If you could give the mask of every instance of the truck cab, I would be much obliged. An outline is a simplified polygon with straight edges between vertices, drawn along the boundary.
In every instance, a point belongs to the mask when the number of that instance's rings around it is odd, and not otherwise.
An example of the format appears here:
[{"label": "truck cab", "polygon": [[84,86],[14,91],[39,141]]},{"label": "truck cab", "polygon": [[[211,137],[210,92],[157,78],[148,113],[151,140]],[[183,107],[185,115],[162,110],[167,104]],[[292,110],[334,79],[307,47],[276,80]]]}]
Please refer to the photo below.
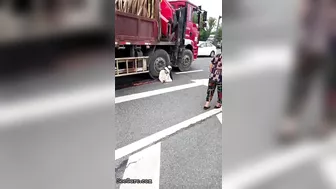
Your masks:
[{"label": "truck cab", "polygon": [[[198,46],[197,46],[199,41],[201,24],[201,18],[200,14],[201,8],[193,4],[187,0],[169,0],[168,2],[176,9],[180,8],[185,7],[187,11],[187,20],[185,32],[185,47],[193,52],[194,59],[197,59],[198,53]],[[206,16],[202,18],[204,18],[204,22],[206,20]]]}]

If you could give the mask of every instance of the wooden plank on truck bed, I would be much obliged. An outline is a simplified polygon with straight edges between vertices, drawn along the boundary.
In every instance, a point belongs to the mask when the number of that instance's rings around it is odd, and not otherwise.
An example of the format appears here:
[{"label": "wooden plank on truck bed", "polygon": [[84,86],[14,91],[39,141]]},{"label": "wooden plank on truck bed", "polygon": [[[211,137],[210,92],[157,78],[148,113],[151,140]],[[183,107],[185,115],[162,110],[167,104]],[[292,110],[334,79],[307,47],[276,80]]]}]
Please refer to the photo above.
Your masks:
[{"label": "wooden plank on truck bed", "polygon": [[148,8],[147,7],[148,1],[146,0],[142,0],[141,3],[140,10],[139,11],[139,15],[146,17],[147,17],[148,12]]},{"label": "wooden plank on truck bed", "polygon": [[159,1],[157,0],[115,0],[115,9],[122,12],[129,13],[136,15],[145,17],[153,19],[156,19],[158,11],[159,3]]}]

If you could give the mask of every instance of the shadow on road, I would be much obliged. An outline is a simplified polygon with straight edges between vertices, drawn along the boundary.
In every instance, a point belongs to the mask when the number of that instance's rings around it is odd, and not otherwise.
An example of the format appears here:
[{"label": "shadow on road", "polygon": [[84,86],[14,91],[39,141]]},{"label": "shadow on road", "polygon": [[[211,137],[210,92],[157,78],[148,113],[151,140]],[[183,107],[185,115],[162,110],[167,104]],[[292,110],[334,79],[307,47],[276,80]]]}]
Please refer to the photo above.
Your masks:
[{"label": "shadow on road", "polygon": [[139,74],[137,75],[126,76],[120,77],[116,77],[115,80],[115,90],[118,90],[135,86],[139,86],[141,85],[153,83],[158,81],[153,79],[152,79],[149,74]]}]

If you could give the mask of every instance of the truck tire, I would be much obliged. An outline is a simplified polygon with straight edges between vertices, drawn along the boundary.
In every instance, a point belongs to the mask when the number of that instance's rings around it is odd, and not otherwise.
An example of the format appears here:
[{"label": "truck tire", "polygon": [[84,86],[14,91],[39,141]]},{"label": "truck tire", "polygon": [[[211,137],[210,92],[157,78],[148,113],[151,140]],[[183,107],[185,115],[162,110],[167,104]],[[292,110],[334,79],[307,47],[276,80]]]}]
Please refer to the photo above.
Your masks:
[{"label": "truck tire", "polygon": [[170,64],[170,59],[169,55],[166,51],[162,49],[158,49],[150,55],[149,60],[149,73],[150,75],[153,79],[157,79],[159,76],[160,71],[164,69],[164,68]]},{"label": "truck tire", "polygon": [[213,58],[215,56],[215,52],[213,51],[212,50],[209,56],[209,57]]},{"label": "truck tire", "polygon": [[187,49],[185,49],[182,54],[182,59],[178,66],[178,67],[181,72],[190,70],[192,62],[193,62],[193,54],[191,50]]}]

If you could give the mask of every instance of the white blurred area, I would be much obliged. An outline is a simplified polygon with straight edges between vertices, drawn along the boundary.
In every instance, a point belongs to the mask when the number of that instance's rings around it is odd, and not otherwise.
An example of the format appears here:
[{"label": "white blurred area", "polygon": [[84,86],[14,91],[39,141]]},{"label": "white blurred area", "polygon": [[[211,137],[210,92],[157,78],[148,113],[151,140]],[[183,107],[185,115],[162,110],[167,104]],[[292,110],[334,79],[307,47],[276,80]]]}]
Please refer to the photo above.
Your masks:
[{"label": "white blurred area", "polygon": [[114,9],[109,1],[101,0],[0,0],[0,7],[0,75],[0,188],[13,189],[23,188],[32,189],[114,188],[113,162],[114,122],[114,81],[113,68],[111,63],[114,57],[112,46],[113,38],[111,28],[112,18],[106,15]]},{"label": "white blurred area", "polygon": [[[222,50],[224,66],[223,73],[223,106],[222,161],[222,188],[239,189],[286,189],[290,188],[301,189],[336,189],[336,132],[332,130],[324,137],[316,135],[323,113],[321,109],[321,104],[325,99],[322,95],[320,81],[315,81],[308,93],[308,99],[303,108],[303,113],[299,121],[299,133],[294,141],[282,141],[279,136],[279,131],[285,116],[285,109],[288,102],[290,88],[296,64],[297,52],[297,45],[299,33],[299,2],[287,0],[281,1],[253,0],[241,0],[237,1],[223,0],[223,11],[227,10],[223,18],[223,46]],[[225,78],[230,79],[229,74],[240,76],[234,80],[234,85],[225,82]]]}]

